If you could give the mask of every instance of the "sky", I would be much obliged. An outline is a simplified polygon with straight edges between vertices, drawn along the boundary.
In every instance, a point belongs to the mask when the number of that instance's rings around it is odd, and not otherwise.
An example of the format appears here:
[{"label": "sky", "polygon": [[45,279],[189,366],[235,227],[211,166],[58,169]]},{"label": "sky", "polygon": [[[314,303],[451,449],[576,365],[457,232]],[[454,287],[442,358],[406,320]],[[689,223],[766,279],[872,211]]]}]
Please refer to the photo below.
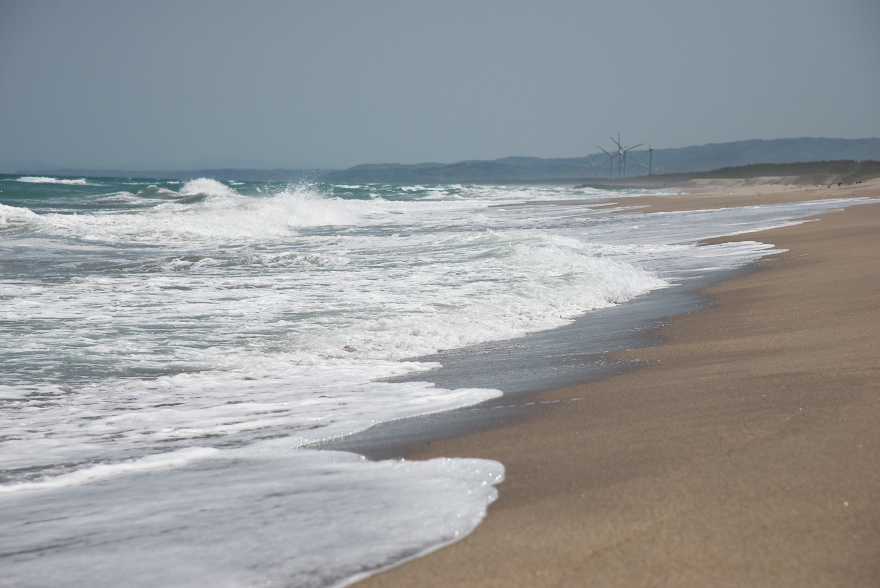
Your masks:
[{"label": "sky", "polygon": [[625,145],[650,141],[656,149],[743,140],[803,137],[880,138],[880,2],[873,0],[617,0],[613,2],[486,0],[304,0],[236,2],[223,0],[0,0],[0,162],[43,162],[69,167],[115,167],[177,164],[209,158],[229,158],[290,167],[346,167],[361,163],[450,162],[511,156],[578,157],[594,153],[620,132]]}]

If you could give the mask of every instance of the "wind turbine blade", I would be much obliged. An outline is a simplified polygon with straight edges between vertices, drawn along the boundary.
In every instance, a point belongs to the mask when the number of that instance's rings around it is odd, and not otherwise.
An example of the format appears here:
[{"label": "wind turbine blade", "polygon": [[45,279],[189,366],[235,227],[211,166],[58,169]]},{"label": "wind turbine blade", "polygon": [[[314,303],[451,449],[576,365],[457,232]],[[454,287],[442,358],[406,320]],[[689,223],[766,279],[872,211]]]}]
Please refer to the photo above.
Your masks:
[{"label": "wind turbine blade", "polygon": [[648,167],[648,166],[640,161],[640,160],[633,156],[628,156],[628,159],[632,160],[641,165],[644,167]]}]

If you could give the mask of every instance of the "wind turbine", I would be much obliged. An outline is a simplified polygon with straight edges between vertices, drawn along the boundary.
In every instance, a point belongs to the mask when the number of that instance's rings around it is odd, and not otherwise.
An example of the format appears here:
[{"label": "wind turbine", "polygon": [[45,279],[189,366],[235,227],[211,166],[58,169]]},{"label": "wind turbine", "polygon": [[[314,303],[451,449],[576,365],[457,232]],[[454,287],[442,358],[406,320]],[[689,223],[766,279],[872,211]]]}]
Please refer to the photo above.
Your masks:
[{"label": "wind turbine", "polygon": [[623,149],[623,174],[624,180],[626,177],[626,166],[627,152],[630,150],[634,149],[643,145],[645,143],[641,143],[643,144],[640,144]]},{"label": "wind turbine", "polygon": [[616,158],[618,154],[612,154],[607,151],[601,147],[597,145],[597,149],[598,148],[607,155],[609,156],[609,179],[613,179],[613,169],[612,162],[615,156]]},{"label": "wind turbine", "polygon": [[621,177],[620,170],[621,163],[623,171],[622,176],[625,180],[626,176],[626,160],[628,151],[641,146],[645,143],[632,146],[625,148],[623,148],[619,140],[619,133],[617,142],[615,141],[612,136],[611,140],[617,144],[618,150],[618,154],[620,155],[619,164],[619,177]]},{"label": "wind turbine", "polygon": [[634,156],[630,156],[631,159],[636,163],[641,166],[645,168],[648,168],[648,165],[645,164]]},{"label": "wind turbine", "polygon": [[620,133],[618,133],[618,138],[616,141],[613,137],[609,137],[617,146],[618,152],[617,150],[618,160],[618,178],[622,177],[621,176],[621,166],[623,159],[624,153],[620,141]]},{"label": "wind turbine", "polygon": [[653,168],[652,161],[652,157],[654,149],[649,140],[649,150],[648,148],[649,154],[649,176],[652,175]]},{"label": "wind turbine", "polygon": [[594,165],[593,160],[597,154],[593,154],[585,159],[585,163],[589,164],[591,169],[590,176],[591,177],[595,177]]}]

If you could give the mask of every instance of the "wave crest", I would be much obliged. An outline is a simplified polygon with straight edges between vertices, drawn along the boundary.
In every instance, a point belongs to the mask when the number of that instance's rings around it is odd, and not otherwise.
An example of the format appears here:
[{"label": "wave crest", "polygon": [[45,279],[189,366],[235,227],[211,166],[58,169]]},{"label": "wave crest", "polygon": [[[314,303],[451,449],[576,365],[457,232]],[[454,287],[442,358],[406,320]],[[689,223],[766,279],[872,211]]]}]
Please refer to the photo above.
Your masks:
[{"label": "wave crest", "polygon": [[30,183],[57,184],[74,185],[87,185],[88,181],[84,178],[76,179],[66,179],[50,177],[34,176],[25,176],[15,180],[19,182]]},{"label": "wave crest", "polygon": [[215,180],[202,178],[185,183],[178,193],[151,186],[137,195],[165,200],[152,207],[111,215],[56,214],[36,215],[26,209],[0,208],[0,217],[5,223],[11,220],[35,223],[38,230],[93,240],[149,242],[188,241],[248,241],[284,238],[296,234],[299,228],[357,224],[360,218],[355,203],[337,198],[329,198],[308,186],[287,187],[270,196],[246,196]]},{"label": "wave crest", "polygon": [[214,179],[204,177],[188,181],[184,185],[179,191],[180,196],[194,196],[198,195],[211,196],[231,196],[239,194],[235,190]]}]

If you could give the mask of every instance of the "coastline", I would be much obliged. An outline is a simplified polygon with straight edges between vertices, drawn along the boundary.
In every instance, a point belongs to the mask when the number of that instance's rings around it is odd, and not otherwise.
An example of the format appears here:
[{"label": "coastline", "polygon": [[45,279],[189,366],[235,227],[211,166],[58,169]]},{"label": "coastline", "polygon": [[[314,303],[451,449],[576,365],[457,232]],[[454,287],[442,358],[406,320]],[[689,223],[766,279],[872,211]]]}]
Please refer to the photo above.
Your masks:
[{"label": "coastline", "polygon": [[[779,586],[876,585],[880,576],[880,431],[880,360],[880,314],[877,307],[880,204],[873,203],[823,215],[820,222],[714,240],[720,242],[757,239],[790,251],[764,259],[759,271],[706,288],[716,305],[710,309],[679,316],[659,330],[661,345],[614,353],[616,360],[644,362],[639,369],[586,384],[534,394],[531,400],[550,403],[542,410],[503,427],[410,446],[406,458],[479,457],[502,461],[508,474],[485,521],[466,539],[367,579],[357,586],[735,585],[766,584]],[[759,191],[754,187],[695,194],[626,198],[626,205],[650,205],[652,210],[677,210],[857,196],[880,197],[880,182],[853,186]]]}]

